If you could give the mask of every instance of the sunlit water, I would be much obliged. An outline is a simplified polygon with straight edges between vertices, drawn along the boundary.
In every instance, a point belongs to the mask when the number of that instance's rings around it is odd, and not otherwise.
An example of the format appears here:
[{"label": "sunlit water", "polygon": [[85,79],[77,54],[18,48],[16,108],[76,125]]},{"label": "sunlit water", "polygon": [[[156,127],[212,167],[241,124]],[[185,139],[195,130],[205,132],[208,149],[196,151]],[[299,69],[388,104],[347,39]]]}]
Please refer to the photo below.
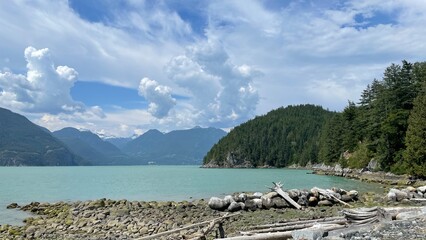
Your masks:
[{"label": "sunlit water", "polygon": [[21,224],[26,214],[17,210],[7,210],[6,206],[12,202],[16,202],[21,205],[34,201],[43,202],[86,200],[104,198],[148,201],[155,200],[185,200],[206,198],[244,191],[267,191],[266,186],[271,186],[273,181],[281,181],[286,189],[296,188],[301,189],[309,189],[315,186],[323,188],[338,187],[346,189],[355,189],[359,191],[380,191],[379,186],[338,177],[314,175],[305,170],[279,169],[204,169],[197,166],[95,166],[93,167],[0,167],[0,224]]}]

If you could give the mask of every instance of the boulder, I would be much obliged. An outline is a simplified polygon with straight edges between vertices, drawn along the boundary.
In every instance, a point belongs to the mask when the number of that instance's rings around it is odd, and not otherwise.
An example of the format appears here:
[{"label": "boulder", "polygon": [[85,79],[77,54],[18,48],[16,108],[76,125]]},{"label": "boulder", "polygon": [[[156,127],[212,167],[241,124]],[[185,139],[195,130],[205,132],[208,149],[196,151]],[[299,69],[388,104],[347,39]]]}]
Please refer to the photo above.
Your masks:
[{"label": "boulder", "polygon": [[228,196],[225,196],[223,200],[228,207],[232,202],[235,202],[234,198],[230,195],[226,195]]},{"label": "boulder", "polygon": [[368,170],[373,172],[377,170],[379,165],[378,163],[379,162],[373,159],[371,159],[367,166],[367,168]]},{"label": "boulder", "polygon": [[290,189],[292,190],[288,190],[287,192],[290,197],[291,198],[295,201],[297,201],[299,197],[300,193],[301,192],[297,189]]},{"label": "boulder", "polygon": [[262,204],[262,199],[253,199],[254,203],[256,204],[257,208],[261,209],[263,205]]},{"label": "boulder", "polygon": [[318,201],[317,197],[313,196],[311,196],[310,198],[309,196],[308,202],[309,206],[316,206],[318,202]]},{"label": "boulder", "polygon": [[209,207],[214,210],[223,210],[227,208],[228,206],[224,200],[217,197],[213,197],[209,199],[208,205]]},{"label": "boulder", "polygon": [[272,208],[274,205],[274,204],[271,198],[265,197],[267,196],[262,196],[261,201],[262,199],[262,204],[263,208],[268,209]]},{"label": "boulder", "polygon": [[255,198],[261,198],[263,195],[263,193],[259,192],[255,192],[252,196]]},{"label": "boulder", "polygon": [[336,164],[334,168],[334,171],[337,173],[343,173],[343,169],[340,164]]},{"label": "boulder", "polygon": [[271,199],[278,196],[278,193],[274,192],[270,192],[268,193],[261,197],[271,198],[269,199]]},{"label": "boulder", "polygon": [[242,193],[238,195],[235,200],[238,202],[245,202],[247,199],[247,195],[246,193]]},{"label": "boulder", "polygon": [[292,239],[297,240],[317,240],[322,239],[322,238],[324,234],[324,230],[322,230],[319,224],[318,225],[314,225],[313,227],[297,230],[293,231],[292,234]]},{"label": "boulder", "polygon": [[426,186],[420,186],[422,187],[418,187],[417,190],[418,191],[424,194],[426,193]]},{"label": "boulder", "polygon": [[416,192],[417,189],[411,186],[408,186],[406,189],[407,192]]},{"label": "boulder", "polygon": [[280,197],[275,197],[277,198],[273,198],[272,201],[273,203],[275,208],[284,208],[289,207],[289,205],[284,199]]},{"label": "boulder", "polygon": [[318,202],[318,206],[332,206],[333,204],[331,201],[327,200],[323,200]]},{"label": "boulder", "polygon": [[308,206],[308,202],[307,195],[303,194],[299,197],[299,198],[297,202],[299,205],[304,206]]},{"label": "boulder", "polygon": [[341,200],[345,202],[349,202],[353,200],[352,196],[345,194],[343,195],[341,195]]},{"label": "boulder", "polygon": [[396,194],[393,192],[389,192],[386,197],[387,197],[387,200],[390,201],[397,201],[396,198]]},{"label": "boulder", "polygon": [[256,199],[249,199],[247,200],[246,200],[244,204],[245,204],[245,209],[248,210],[255,211],[257,208],[257,204],[254,200]]},{"label": "boulder", "polygon": [[354,190],[352,190],[348,192],[347,195],[351,196],[353,200],[357,200],[359,195],[358,191]]},{"label": "boulder", "polygon": [[238,211],[244,209],[245,206],[244,203],[239,202],[235,202],[235,201],[231,203],[228,208],[228,211],[233,212]]},{"label": "boulder", "polygon": [[16,203],[12,203],[10,204],[5,208],[9,209],[12,209],[19,208],[19,205]]},{"label": "boulder", "polygon": [[393,188],[392,187],[389,191],[389,193],[393,192],[396,196],[396,201],[402,201],[404,199],[408,199],[408,194],[406,192]]}]

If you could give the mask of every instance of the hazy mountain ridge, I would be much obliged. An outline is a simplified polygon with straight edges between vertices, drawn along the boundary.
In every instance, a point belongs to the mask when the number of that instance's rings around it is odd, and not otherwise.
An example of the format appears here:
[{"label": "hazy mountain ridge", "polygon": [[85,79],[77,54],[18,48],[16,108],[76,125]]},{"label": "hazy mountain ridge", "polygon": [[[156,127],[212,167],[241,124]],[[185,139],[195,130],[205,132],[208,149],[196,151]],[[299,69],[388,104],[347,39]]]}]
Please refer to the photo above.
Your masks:
[{"label": "hazy mountain ridge", "polygon": [[86,130],[80,130],[69,127],[56,131],[52,133],[48,130],[31,122],[23,116],[12,112],[6,109],[0,108],[0,166],[26,166],[67,165],[138,165],[153,162],[157,164],[200,164],[202,159],[209,149],[222,137],[227,134],[223,130],[212,128],[196,128],[184,130],[178,130],[167,133],[162,133],[157,130],[150,130],[135,139],[129,138],[113,138],[103,139],[96,134]]},{"label": "hazy mountain ridge", "polygon": [[137,138],[131,141],[123,147],[123,152],[124,152],[131,156],[147,162],[154,162],[157,164],[200,164],[204,156],[212,146],[224,136],[226,135],[226,132],[220,129],[212,128],[201,128],[197,127],[192,129],[182,130],[177,130],[166,133],[162,133],[157,130],[150,130]]},{"label": "hazy mountain ridge", "polygon": [[0,166],[54,166],[77,165],[87,164],[83,159],[73,153],[61,142],[55,138],[45,129],[33,123],[23,116],[0,107]]},{"label": "hazy mountain ridge", "polygon": [[53,132],[52,134],[67,145],[71,151],[80,156],[94,165],[115,165],[126,164],[127,156],[121,152],[121,150],[111,143],[103,140],[97,135],[89,131],[80,131],[77,129],[69,127]]}]

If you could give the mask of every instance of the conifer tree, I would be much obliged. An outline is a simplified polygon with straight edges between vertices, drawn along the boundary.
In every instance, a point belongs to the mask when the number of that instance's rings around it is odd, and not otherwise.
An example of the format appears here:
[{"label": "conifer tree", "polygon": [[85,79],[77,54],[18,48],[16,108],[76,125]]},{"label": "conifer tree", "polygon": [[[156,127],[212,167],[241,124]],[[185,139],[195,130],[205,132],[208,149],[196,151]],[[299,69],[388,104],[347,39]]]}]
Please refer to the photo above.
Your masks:
[{"label": "conifer tree", "polygon": [[414,175],[422,177],[426,177],[426,93],[425,95],[426,87],[424,83],[423,90],[417,97],[414,102],[413,110],[411,111],[410,116],[408,122],[408,128],[406,136],[406,149],[404,153],[404,159],[410,173]]}]

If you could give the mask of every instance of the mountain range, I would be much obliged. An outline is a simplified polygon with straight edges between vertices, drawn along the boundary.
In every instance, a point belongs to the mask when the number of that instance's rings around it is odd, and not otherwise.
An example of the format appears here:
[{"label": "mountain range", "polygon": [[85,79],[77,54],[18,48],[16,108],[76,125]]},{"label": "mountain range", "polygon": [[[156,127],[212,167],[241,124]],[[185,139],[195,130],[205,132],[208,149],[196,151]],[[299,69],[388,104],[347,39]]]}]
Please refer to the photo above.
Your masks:
[{"label": "mountain range", "polygon": [[212,128],[204,128],[196,127],[188,130],[178,130],[167,133],[162,133],[157,130],[150,130],[137,138],[129,142],[122,148],[123,152],[136,159],[146,162],[152,162],[158,164],[200,164],[204,156],[215,143],[220,139],[226,135],[226,132],[220,129]]},{"label": "mountain range", "polygon": [[225,131],[213,128],[196,128],[184,130],[178,130],[167,133],[163,133],[153,129],[136,138],[111,138],[103,139],[89,131],[82,131],[69,127],[53,132],[48,130],[33,123],[23,116],[0,107],[0,166],[44,166],[81,165],[128,165],[151,164],[201,164],[202,159],[211,147],[221,138],[226,135]]},{"label": "mountain range", "polygon": [[81,157],[71,152],[66,145],[54,137],[45,129],[31,122],[24,117],[9,110],[0,107],[0,166],[53,166],[76,165],[86,165],[90,163],[84,161]]}]

